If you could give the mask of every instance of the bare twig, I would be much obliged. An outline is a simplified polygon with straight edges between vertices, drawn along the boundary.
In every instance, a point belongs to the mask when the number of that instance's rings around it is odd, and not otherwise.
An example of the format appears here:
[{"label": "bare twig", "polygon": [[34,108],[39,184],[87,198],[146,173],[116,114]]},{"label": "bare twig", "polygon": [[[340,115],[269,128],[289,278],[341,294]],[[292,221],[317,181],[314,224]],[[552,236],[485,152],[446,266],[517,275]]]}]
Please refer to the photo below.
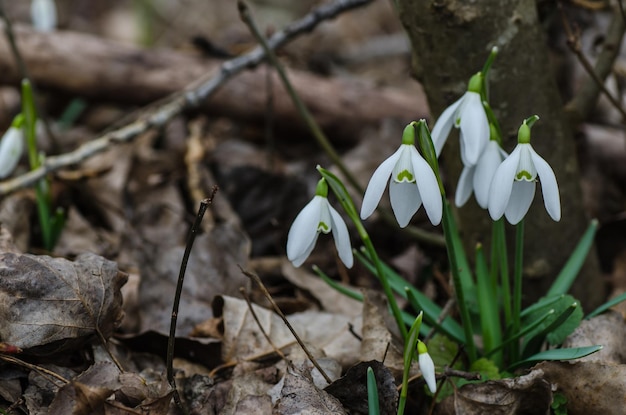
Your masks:
[{"label": "bare twig", "polygon": [[0,354],[0,360],[20,366],[24,367],[39,373],[39,374],[48,379],[52,383],[56,383],[51,379],[55,379],[59,381],[64,384],[68,384],[69,380],[66,379],[62,376],[54,372],[43,367],[32,364],[24,361],[15,357],[3,354]]},{"label": "bare twig", "polygon": [[186,245],[180,269],[174,300],[171,317],[170,331],[168,339],[167,356],[167,379],[173,390],[174,399],[178,407],[186,414],[186,411],[182,404],[175,382],[173,370],[173,363],[175,344],[176,325],[178,312],[185,274],[188,261],[195,239],[196,235],[200,230],[202,219],[208,207],[211,203],[217,191],[217,186],[214,186],[211,196],[201,202],[195,221],[190,231]]},{"label": "bare twig", "polygon": [[[244,70],[258,65],[265,59],[265,53],[260,46],[249,52],[234,59],[224,62],[219,69],[194,83],[184,91],[175,94],[158,104],[150,108],[138,119],[114,131],[110,131],[81,146],[72,152],[47,158],[38,169],[29,172],[23,175],[0,183],[0,196],[33,184],[50,173],[65,167],[79,163],[107,149],[116,142],[126,142],[151,128],[162,126],[184,110],[196,108],[204,101],[218,90],[225,82]],[[368,4],[372,0],[338,0],[331,3],[320,6],[305,16],[272,35],[268,40],[269,47],[274,50],[283,46],[301,34],[309,32],[322,22],[335,17],[343,12]]]},{"label": "bare twig", "polygon": [[277,355],[281,357],[283,360],[287,361],[287,360],[284,354],[273,342],[270,337],[265,330],[258,317],[253,307],[253,305],[245,288],[241,287],[240,292],[245,300],[252,315],[255,321],[261,332],[264,336]]},{"label": "bare twig", "polygon": [[275,302],[266,287],[257,275],[246,270],[240,267],[242,273],[254,281],[259,287],[266,298],[270,303],[273,309],[283,321],[311,362],[329,384],[333,382],[318,363],[287,319],[282,311]]},{"label": "bare twig", "polygon": [[[285,69],[274,53],[270,45],[270,40],[265,38],[261,33],[254,20],[247,5],[243,0],[239,0],[238,5],[241,18],[255,38],[263,48],[271,65],[275,68],[285,88],[293,102],[298,112],[309,130],[319,145],[337,167],[355,191],[360,194],[363,194],[364,190],[352,173],[348,169],[336,150],[302,100],[296,91],[288,77]],[[445,244],[444,238],[440,235],[424,231],[415,227],[410,227],[407,233],[417,239],[428,243],[432,245],[441,246]],[[381,216],[386,222],[395,224],[395,219],[387,209],[379,209]]]},{"label": "bare twig", "polygon": [[626,119],[626,112],[620,102],[607,89],[604,84],[605,79],[611,72],[614,63],[619,53],[621,43],[626,29],[626,25],[622,13],[615,12],[609,27],[603,48],[597,59],[594,68],[581,49],[579,32],[571,27],[563,9],[562,3],[558,2],[561,13],[568,46],[575,55],[589,76],[574,98],[564,107],[573,117],[578,122],[587,118],[595,106],[600,93],[603,93],[620,113],[623,119]]}]

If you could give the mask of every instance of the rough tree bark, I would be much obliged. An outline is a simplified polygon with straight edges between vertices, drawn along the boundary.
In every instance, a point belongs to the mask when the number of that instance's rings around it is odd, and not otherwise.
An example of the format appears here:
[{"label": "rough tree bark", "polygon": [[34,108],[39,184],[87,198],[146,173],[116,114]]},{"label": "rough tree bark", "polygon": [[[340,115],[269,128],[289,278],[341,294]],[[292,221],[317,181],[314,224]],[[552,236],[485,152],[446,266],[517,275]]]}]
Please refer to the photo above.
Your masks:
[{"label": "rough tree bark", "polygon": [[[532,145],[554,168],[561,192],[562,218],[558,223],[553,222],[545,211],[539,188],[526,220],[525,266],[524,275],[525,300],[533,300],[544,294],[570,254],[588,224],[582,204],[578,165],[571,130],[565,120],[543,33],[539,23],[534,0],[479,0],[472,2],[457,0],[397,0],[398,12],[412,43],[414,73],[425,89],[434,117],[465,92],[470,76],[479,71],[493,46],[498,46],[500,52],[490,72],[490,102],[501,124],[504,137],[504,149],[510,152],[516,144],[517,130],[523,119],[537,113],[541,119],[533,126]],[[605,299],[605,290],[598,267],[597,259],[593,251],[571,291],[588,311]],[[470,248],[478,241],[487,242],[490,238],[490,217],[473,200],[459,212],[462,230]],[[443,158],[451,187],[455,187],[461,170],[458,139],[454,136],[449,138]],[[513,244],[512,232],[509,239],[509,249]]]}]

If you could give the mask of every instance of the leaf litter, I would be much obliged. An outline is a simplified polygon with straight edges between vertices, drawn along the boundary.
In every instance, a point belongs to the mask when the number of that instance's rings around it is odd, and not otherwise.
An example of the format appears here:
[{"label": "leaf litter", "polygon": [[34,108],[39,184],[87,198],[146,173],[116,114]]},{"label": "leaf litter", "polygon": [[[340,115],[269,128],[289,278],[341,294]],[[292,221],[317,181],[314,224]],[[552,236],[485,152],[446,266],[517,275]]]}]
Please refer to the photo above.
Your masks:
[{"label": "leaf litter", "polygon": [[[117,145],[71,170],[60,172],[53,182],[58,188],[59,200],[68,200],[68,222],[53,257],[23,253],[35,250],[37,234],[32,191],[19,191],[0,201],[0,358],[0,396],[4,402],[30,414],[82,414],[175,413],[171,389],[163,373],[172,296],[194,205],[216,183],[224,189],[209,213],[191,259],[182,300],[177,343],[177,383],[191,413],[366,413],[363,375],[367,365],[375,368],[384,414],[393,413],[402,358],[384,302],[371,290],[366,290],[364,305],[341,297],[308,272],[292,267],[281,258],[279,270],[263,275],[274,295],[285,300],[298,298],[298,307],[308,310],[287,316],[335,383],[327,386],[296,344],[281,320],[271,311],[253,305],[264,329],[290,362],[285,362],[264,338],[246,303],[237,298],[242,285],[257,295],[237,266],[247,267],[251,256],[283,255],[286,230],[315,179],[302,173],[323,156],[303,139],[293,139],[293,133],[277,132],[282,150],[271,149],[276,143],[261,143],[260,126],[208,115],[191,114],[175,119],[162,131],[152,131],[127,144]],[[624,384],[623,315],[616,314],[586,323],[565,341],[567,345],[606,343],[606,350],[575,363],[541,363],[525,376],[458,388],[448,400],[455,413],[544,413],[554,393],[562,393],[569,402],[570,413],[620,413],[623,409]],[[388,30],[394,24],[383,21],[377,26],[360,24],[364,16],[343,18],[338,30],[329,25],[308,42],[300,41],[286,50],[294,62],[312,64],[307,54],[323,43],[330,55],[367,42],[366,30]],[[344,154],[355,171],[371,171],[391,141],[379,137],[396,137],[396,120],[387,120],[380,127],[352,133],[366,138]],[[129,110],[96,104],[84,118],[88,128],[103,129]],[[330,249],[320,249],[315,259],[322,267],[341,275]],[[72,141],[59,143],[70,148],[93,133],[74,128],[68,134]],[[406,57],[390,73],[406,73]],[[102,346],[103,341],[124,369],[123,373]],[[418,401],[426,395],[418,385],[411,390]],[[377,72],[378,83],[399,83]],[[371,14],[390,16],[379,3]],[[354,36],[353,45],[343,45],[335,40]],[[356,269],[356,280],[368,281],[367,274]],[[191,19],[188,7],[181,20]],[[414,91],[414,83],[400,85]],[[134,285],[124,284],[128,274]],[[197,172],[196,182],[187,176]],[[191,149],[194,137],[199,148]]]}]

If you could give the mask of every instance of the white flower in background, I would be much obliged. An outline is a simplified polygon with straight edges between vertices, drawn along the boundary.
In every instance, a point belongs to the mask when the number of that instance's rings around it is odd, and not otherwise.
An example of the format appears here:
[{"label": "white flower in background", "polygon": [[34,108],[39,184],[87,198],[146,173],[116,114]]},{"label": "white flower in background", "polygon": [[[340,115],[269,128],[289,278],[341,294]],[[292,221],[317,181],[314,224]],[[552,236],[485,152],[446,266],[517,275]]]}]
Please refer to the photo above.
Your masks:
[{"label": "white flower in background", "polygon": [[5,133],[0,142],[0,178],[4,178],[11,174],[17,165],[22,155],[24,146],[24,138],[22,129],[11,126]]},{"label": "white flower in background", "polygon": [[490,140],[478,160],[477,165],[465,165],[458,182],[455,197],[455,202],[458,207],[462,206],[466,203],[473,191],[478,204],[484,209],[487,209],[488,205],[491,184],[496,171],[502,162],[508,155],[495,140]]},{"label": "white flower in background", "polygon": [[524,122],[518,131],[518,144],[511,154],[503,161],[496,171],[491,187],[488,208],[492,219],[497,220],[504,215],[511,224],[516,224],[520,222],[528,211],[534,197],[537,178],[541,181],[542,190],[545,208],[550,216],[554,221],[559,221],[561,216],[560,196],[554,171],[546,161],[536,153],[530,143],[530,127]]},{"label": "white flower in background", "polygon": [[34,28],[39,31],[46,32],[53,31],[57,25],[57,12],[54,0],[31,0],[31,17]]},{"label": "white flower in background", "polygon": [[339,214],[329,203],[327,198],[328,188],[326,181],[322,178],[318,183],[315,196],[302,210],[295,219],[288,234],[287,249],[287,258],[298,268],[308,257],[314,248],[320,233],[328,234],[332,232],[338,254],[343,263],[350,269],[353,264],[353,256],[347,227],[343,219]]},{"label": "white flower in background", "polygon": [[392,209],[400,227],[406,227],[423,202],[428,216],[432,224],[436,225],[440,223],[443,209],[442,198],[437,179],[431,167],[418,152],[415,146],[415,128],[410,123],[404,130],[401,147],[380,165],[373,174],[366,189],[360,215],[363,220],[369,217],[374,211],[380,200],[385,189],[389,182],[389,192]]},{"label": "white flower in background", "polygon": [[426,383],[431,393],[435,393],[437,388],[434,363],[432,359],[428,353],[426,345],[422,341],[418,340],[417,350],[418,352],[418,358],[419,368]]},{"label": "white flower in background", "polygon": [[483,75],[479,72],[470,79],[467,92],[462,97],[447,108],[440,116],[435,124],[431,134],[437,155],[439,156],[453,126],[460,129],[460,143],[462,160],[464,165],[475,165],[489,140],[489,125],[486,113],[482,103],[481,92],[483,81]]}]

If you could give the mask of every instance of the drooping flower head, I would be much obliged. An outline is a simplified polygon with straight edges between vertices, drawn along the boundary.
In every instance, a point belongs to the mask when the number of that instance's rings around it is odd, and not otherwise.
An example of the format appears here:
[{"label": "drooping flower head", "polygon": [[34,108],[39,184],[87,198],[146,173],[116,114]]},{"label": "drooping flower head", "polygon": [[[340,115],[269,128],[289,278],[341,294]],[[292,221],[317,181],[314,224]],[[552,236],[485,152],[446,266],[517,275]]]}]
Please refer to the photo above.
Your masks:
[{"label": "drooping flower head", "polygon": [[512,225],[520,222],[526,214],[534,197],[537,179],[541,182],[542,192],[546,211],[554,221],[559,221],[561,217],[560,199],[557,181],[553,170],[547,162],[535,152],[530,143],[530,127],[538,117],[532,118],[523,122],[518,131],[518,143],[514,150],[501,164],[496,171],[491,187],[488,206],[491,217],[495,220],[501,218],[503,214]]},{"label": "drooping flower head", "polygon": [[483,209],[487,209],[489,200],[489,193],[494,175],[503,160],[507,157],[507,153],[501,148],[498,142],[498,133],[493,124],[490,124],[491,137],[480,156],[476,165],[465,165],[458,182],[455,197],[455,202],[458,207],[463,206],[467,201],[473,192],[478,203]]},{"label": "drooping flower head", "polygon": [[420,340],[418,340],[417,348],[418,354],[418,361],[420,370],[425,381],[430,391],[434,394],[437,388],[434,363],[428,352],[426,345]]},{"label": "drooping flower head", "polygon": [[287,249],[287,258],[298,268],[308,257],[314,248],[320,233],[332,233],[338,254],[343,263],[350,269],[353,264],[353,256],[347,227],[342,217],[328,202],[328,186],[325,179],[321,179],[318,183],[315,196],[301,211],[295,219],[288,234]]},{"label": "drooping flower head", "polygon": [[22,115],[18,115],[14,120],[12,124],[4,134],[0,142],[0,178],[4,178],[11,174],[17,165],[22,155],[24,147],[24,136],[22,128],[23,120]]},{"label": "drooping flower head", "polygon": [[459,99],[442,112],[432,131],[432,137],[437,155],[440,154],[453,126],[460,129],[460,137],[461,157],[464,165],[475,165],[489,140],[489,122],[482,103],[481,92],[483,88],[484,76],[482,72],[478,72],[470,79],[466,93]]},{"label": "drooping flower head", "polygon": [[431,167],[418,152],[415,146],[415,123],[413,122],[406,127],[403,133],[402,142],[399,149],[383,162],[374,172],[367,187],[364,197],[360,215],[363,220],[371,215],[377,206],[388,183],[391,205],[392,209],[400,227],[406,227],[413,216],[423,203],[430,221],[435,225],[440,223],[442,216],[442,199],[437,179]]}]

